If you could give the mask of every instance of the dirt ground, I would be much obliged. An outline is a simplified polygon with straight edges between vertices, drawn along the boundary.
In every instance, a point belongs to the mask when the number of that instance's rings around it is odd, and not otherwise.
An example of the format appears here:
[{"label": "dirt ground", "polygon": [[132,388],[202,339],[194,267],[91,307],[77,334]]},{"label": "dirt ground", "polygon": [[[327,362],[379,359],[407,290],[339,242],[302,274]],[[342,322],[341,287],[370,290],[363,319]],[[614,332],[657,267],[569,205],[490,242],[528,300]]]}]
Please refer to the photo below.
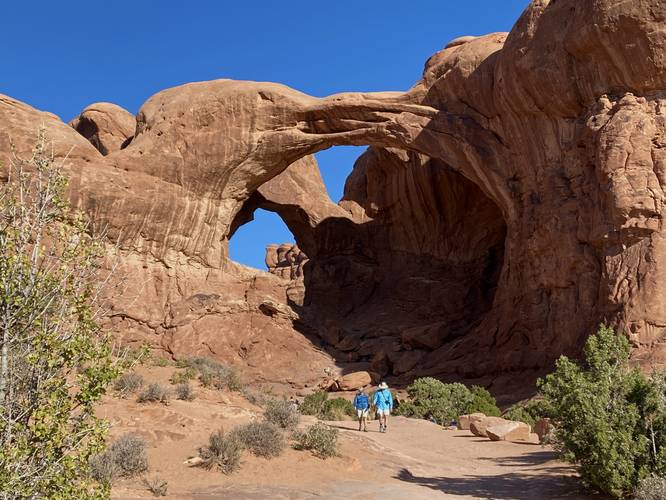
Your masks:
[{"label": "dirt ground", "polygon": [[[538,445],[495,442],[473,436],[468,431],[446,430],[430,422],[392,416],[387,434],[379,434],[377,421],[371,422],[368,433],[357,432],[354,421],[328,422],[340,430],[340,456],[325,460],[317,458],[307,452],[288,448],[282,456],[271,460],[255,457],[245,451],[240,471],[230,475],[184,465],[184,461],[195,455],[198,447],[206,443],[210,434],[221,427],[226,430],[261,417],[261,409],[251,404],[240,394],[206,389],[195,383],[197,399],[190,402],[173,400],[167,405],[156,403],[138,404],[134,395],[127,398],[106,397],[98,413],[111,421],[110,440],[129,431],[145,438],[149,446],[149,471],[140,477],[116,481],[112,491],[112,499],[154,498],[141,479],[158,477],[168,482],[168,498],[181,499],[349,499],[378,500],[447,498],[524,499],[585,498],[573,468],[557,460],[551,448]],[[148,382],[168,383],[173,367],[142,367],[138,370]],[[313,417],[304,417],[301,426],[313,423]]]}]

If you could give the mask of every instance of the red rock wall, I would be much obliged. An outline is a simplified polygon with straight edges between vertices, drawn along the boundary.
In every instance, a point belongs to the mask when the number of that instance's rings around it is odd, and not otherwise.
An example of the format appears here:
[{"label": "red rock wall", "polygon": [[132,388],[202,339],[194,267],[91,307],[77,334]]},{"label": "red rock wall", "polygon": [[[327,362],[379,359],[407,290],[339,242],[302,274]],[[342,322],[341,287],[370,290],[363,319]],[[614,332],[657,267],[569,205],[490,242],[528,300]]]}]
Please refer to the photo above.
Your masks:
[{"label": "red rock wall", "polygon": [[[72,200],[120,242],[121,259],[137,292],[134,302],[115,296],[115,307],[135,321],[119,334],[145,329],[160,343],[205,351],[209,339],[232,339],[233,331],[222,330],[223,312],[194,344],[189,344],[198,315],[174,323],[175,309],[199,310],[196,296],[212,297],[223,291],[226,303],[245,303],[251,276],[227,261],[227,240],[258,205],[280,212],[311,261],[304,269],[303,290],[278,286],[277,301],[290,299],[302,317],[299,329],[310,335],[314,328],[338,353],[363,359],[385,350],[373,363],[395,373],[411,373],[414,366],[455,376],[481,377],[546,369],[561,352],[575,354],[598,322],[607,321],[626,331],[636,346],[636,357],[648,362],[663,362],[666,327],[666,300],[662,291],[664,250],[664,112],[666,100],[666,3],[656,0],[618,1],[534,0],[510,33],[458,40],[427,61],[422,80],[406,93],[343,94],[317,99],[277,84],[222,80],[184,85],[155,94],[139,111],[134,139],[105,156],[57,118],[6,97],[0,97],[0,151],[6,160],[11,139],[22,153],[28,150],[38,125],[45,123],[60,157],[74,147],[70,157]],[[356,168],[340,208],[323,196],[319,182],[304,173],[312,153],[338,144],[374,146]],[[247,352],[231,343],[214,354],[242,360]],[[364,344],[372,325],[399,325],[402,333],[375,328],[376,344]],[[307,308],[325,313],[322,320],[308,318]],[[461,325],[454,337],[446,333],[457,320]],[[286,337],[294,333],[293,325],[279,329]],[[237,289],[227,284],[237,278],[244,284]]]}]

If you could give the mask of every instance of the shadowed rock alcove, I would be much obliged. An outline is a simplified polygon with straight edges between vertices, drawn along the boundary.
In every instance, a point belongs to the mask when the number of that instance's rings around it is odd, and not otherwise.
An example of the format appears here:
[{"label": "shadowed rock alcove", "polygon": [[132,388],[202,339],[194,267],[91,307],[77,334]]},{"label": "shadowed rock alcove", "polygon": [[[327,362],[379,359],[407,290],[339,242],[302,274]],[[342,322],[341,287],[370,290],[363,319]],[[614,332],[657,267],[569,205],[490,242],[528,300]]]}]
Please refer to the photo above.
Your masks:
[{"label": "shadowed rock alcove", "polygon": [[[263,209],[277,212],[296,238],[297,248],[270,248],[268,260],[278,260],[272,271],[289,281],[289,303],[299,316],[297,328],[321,340],[321,344],[339,363],[366,362],[370,370],[383,377],[401,378],[445,372],[443,354],[447,346],[472,332],[491,308],[503,265],[506,225],[500,210],[476,185],[442,162],[405,150],[370,147],[357,161],[346,183],[343,197],[336,207],[327,197],[314,159],[292,166],[250,196],[234,220],[231,233],[251,219],[255,210]],[[315,206],[320,210],[319,218],[308,211]],[[287,181],[282,177],[290,177],[290,191],[283,190]],[[326,208],[330,213],[327,217],[321,214]]]}]

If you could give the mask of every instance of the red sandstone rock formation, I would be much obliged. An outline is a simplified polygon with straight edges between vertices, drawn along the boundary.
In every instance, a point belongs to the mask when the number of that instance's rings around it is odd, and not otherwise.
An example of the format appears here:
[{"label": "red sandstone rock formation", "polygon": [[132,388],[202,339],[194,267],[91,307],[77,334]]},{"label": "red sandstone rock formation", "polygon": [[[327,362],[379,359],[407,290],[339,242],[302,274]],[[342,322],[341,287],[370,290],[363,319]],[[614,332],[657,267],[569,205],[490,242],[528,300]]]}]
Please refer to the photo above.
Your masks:
[{"label": "red sandstone rock formation", "polygon": [[[421,372],[454,377],[479,377],[546,369],[560,353],[575,354],[598,322],[607,321],[625,330],[636,346],[636,359],[660,363],[666,354],[666,302],[662,289],[666,251],[664,231],[666,65],[665,4],[657,0],[634,2],[557,0],[534,0],[509,33],[457,39],[428,60],[421,80],[407,93],[341,94],[319,100],[280,85],[226,80],[189,84],[160,92],[147,101],[137,115],[136,135],[125,148],[104,146],[106,127],[100,119],[96,134],[86,134],[107,157],[58,119],[7,97],[0,97],[0,157],[6,158],[11,139],[24,153],[34,139],[36,127],[44,122],[60,156],[71,150],[72,200],[121,243],[118,252],[131,292],[112,298],[114,328],[126,338],[148,340],[176,354],[206,352],[263,370],[275,362],[270,348],[258,349],[251,362],[248,353],[271,332],[279,330],[285,361],[298,343],[288,314],[278,328],[279,315],[260,312],[264,298],[248,299],[248,289],[294,306],[299,330],[319,335],[338,360],[370,362],[374,370],[407,378]],[[310,258],[299,286],[237,268],[227,260],[227,240],[258,206],[278,212],[293,231],[298,245]],[[339,207],[327,200],[310,154],[343,143],[372,146],[355,166]],[[245,318],[234,324],[232,314]]]},{"label": "red sandstone rock formation", "polygon": [[87,139],[104,155],[117,151],[128,144],[134,134],[136,123],[134,117],[124,109],[112,103],[96,103],[85,108],[79,116],[70,122],[71,126]]}]

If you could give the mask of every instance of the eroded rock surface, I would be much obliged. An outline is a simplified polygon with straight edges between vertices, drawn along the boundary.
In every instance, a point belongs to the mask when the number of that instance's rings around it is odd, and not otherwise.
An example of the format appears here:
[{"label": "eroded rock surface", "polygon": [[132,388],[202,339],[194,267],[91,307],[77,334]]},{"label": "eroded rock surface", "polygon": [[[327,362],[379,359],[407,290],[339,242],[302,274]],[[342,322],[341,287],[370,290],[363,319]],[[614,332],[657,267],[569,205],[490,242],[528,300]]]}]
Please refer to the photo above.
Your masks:
[{"label": "eroded rock surface", "polygon": [[[666,254],[664,219],[666,108],[666,3],[655,0],[636,2],[557,0],[534,0],[510,32],[456,40],[428,60],[421,80],[407,93],[338,94],[320,100],[276,84],[221,80],[189,84],[163,91],[150,98],[137,114],[134,138],[124,148],[99,145],[112,126],[99,122],[95,146],[57,119],[5,96],[0,97],[0,152],[5,160],[12,140],[21,152],[28,152],[38,126],[44,122],[60,156],[70,151],[72,201],[109,229],[109,241],[120,241],[118,252],[131,294],[112,295],[114,329],[124,338],[147,340],[173,353],[201,352],[263,370],[281,356],[288,361],[302,341],[327,364],[334,356],[338,364],[361,363],[381,375],[406,380],[419,374],[500,382],[505,375],[523,380],[549,367],[561,353],[577,355],[587,335],[603,320],[625,330],[636,347],[635,358],[656,365],[666,360],[666,297],[662,292]],[[291,282],[251,272],[228,262],[227,242],[237,227],[248,221],[257,207],[280,213],[309,259]],[[338,206],[329,200],[311,154],[333,145],[370,145],[357,162]],[[282,301],[297,316],[264,314],[258,306],[266,300]],[[270,339],[280,338],[280,350],[252,347]]]},{"label": "eroded rock surface", "polygon": [[136,123],[134,116],[116,104],[103,102],[93,104],[85,108],[79,116],[70,122],[71,126],[87,139],[104,155],[117,151],[127,145],[134,135]]}]

